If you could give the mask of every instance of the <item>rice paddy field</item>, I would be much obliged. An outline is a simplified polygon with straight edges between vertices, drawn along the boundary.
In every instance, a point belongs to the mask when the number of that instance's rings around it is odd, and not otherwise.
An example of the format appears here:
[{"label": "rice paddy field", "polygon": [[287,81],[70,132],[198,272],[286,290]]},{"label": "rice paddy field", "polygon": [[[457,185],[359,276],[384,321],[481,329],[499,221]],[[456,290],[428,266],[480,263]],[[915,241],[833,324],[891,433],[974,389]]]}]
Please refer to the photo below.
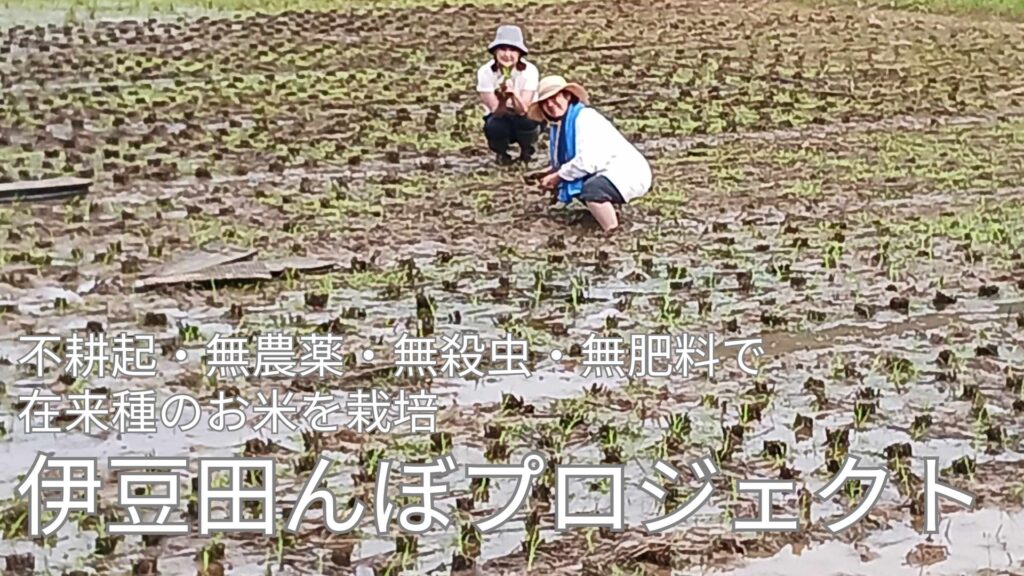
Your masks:
[{"label": "rice paddy field", "polygon": [[[65,201],[0,203],[0,489],[0,568],[11,574],[216,574],[915,575],[1024,575],[1024,463],[1021,437],[1024,405],[1024,29],[1016,3],[842,3],[684,0],[545,2],[254,0],[0,1],[0,177],[6,182],[70,175],[94,180],[89,194]],[[526,175],[534,166],[497,167],[486,147],[474,78],[496,26],[519,23],[541,74],[561,74],[588,87],[592,101],[651,160],[653,191],[621,211],[623,233],[606,239],[583,208],[557,209]],[[346,393],[372,389],[395,395],[430,390],[440,404],[434,433],[238,429],[26,434],[19,416],[33,390],[59,395],[149,390],[159,399],[187,393],[207,404],[219,395]],[[196,458],[231,456],[273,459],[279,529],[321,457],[334,461],[324,485],[336,494],[340,518],[360,499],[368,512],[351,532],[330,532],[316,506],[296,533],[141,536],[111,534],[104,526],[124,517],[107,457],[189,457],[181,507],[171,516],[195,527]],[[271,332],[338,334],[345,368],[337,377],[210,377],[200,349],[217,334],[255,338]],[[156,338],[157,378],[69,377],[53,367],[41,375],[17,361],[31,349],[24,335],[149,334]],[[98,459],[102,485],[96,514],[72,513],[65,528],[47,538],[28,535],[28,501],[15,491],[40,452]],[[401,333],[438,339],[475,332],[484,343],[513,337],[529,344],[528,375],[460,376],[396,375],[394,344]],[[421,464],[448,453],[459,463],[437,504],[453,521],[418,535],[374,528],[375,476],[384,460]],[[717,370],[648,377],[585,374],[586,339],[685,334],[717,337]],[[556,464],[622,465],[626,527],[555,530]],[[470,480],[465,464],[517,464],[533,449],[549,464],[509,523],[484,535],[473,524],[500,511],[515,491],[514,480]],[[856,509],[870,485],[854,480],[825,502],[811,496],[834,478],[848,455],[890,472],[876,504],[854,527],[834,535],[824,525]],[[798,490],[775,497],[772,515],[802,519],[798,531],[757,533],[732,530],[733,520],[758,516],[758,495],[736,489],[740,480],[794,480]],[[694,516],[666,533],[650,534],[641,525],[682,505],[702,487],[686,465],[706,455],[717,465],[713,494]],[[923,533],[925,458],[938,458],[941,482],[976,495],[971,510],[943,499],[940,534]],[[160,284],[146,280],[213,254],[230,273],[220,279]],[[608,508],[609,484],[579,481],[565,497],[574,514]],[[683,472],[663,504],[640,489],[660,458]],[[745,372],[723,340],[763,339],[755,376]],[[399,505],[399,476],[394,474],[389,493]],[[59,422],[75,419],[62,399]]]}]

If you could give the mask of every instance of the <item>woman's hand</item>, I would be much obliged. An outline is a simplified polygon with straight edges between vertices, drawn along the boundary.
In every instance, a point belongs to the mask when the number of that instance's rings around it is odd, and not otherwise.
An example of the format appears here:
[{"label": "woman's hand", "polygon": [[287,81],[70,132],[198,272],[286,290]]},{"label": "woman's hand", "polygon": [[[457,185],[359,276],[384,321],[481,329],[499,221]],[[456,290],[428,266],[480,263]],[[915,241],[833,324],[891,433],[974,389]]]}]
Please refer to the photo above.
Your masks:
[{"label": "woman's hand", "polygon": [[495,116],[500,117],[505,116],[509,114],[508,98],[508,94],[503,92],[499,89],[494,90],[497,103],[493,113]]},{"label": "woman's hand", "polygon": [[518,95],[514,92],[509,93],[511,108],[516,114],[521,115],[525,115],[527,112],[527,106],[523,104],[521,100]]},{"label": "woman's hand", "polygon": [[500,100],[507,102],[506,107],[518,115],[526,115],[528,106],[524,102],[523,96],[515,90],[511,80],[506,80],[500,85],[498,89],[502,93],[498,96]]},{"label": "woman's hand", "polygon": [[561,179],[556,171],[541,178],[539,185],[543,188],[550,189],[556,188]]}]

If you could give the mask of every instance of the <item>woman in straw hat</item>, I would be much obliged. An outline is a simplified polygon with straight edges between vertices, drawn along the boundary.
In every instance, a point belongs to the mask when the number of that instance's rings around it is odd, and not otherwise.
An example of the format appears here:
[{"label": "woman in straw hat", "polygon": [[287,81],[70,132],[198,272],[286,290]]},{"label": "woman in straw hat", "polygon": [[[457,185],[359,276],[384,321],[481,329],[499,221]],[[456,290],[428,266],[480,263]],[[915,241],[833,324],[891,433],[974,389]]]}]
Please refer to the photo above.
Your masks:
[{"label": "woman in straw hat", "polygon": [[552,124],[549,143],[551,172],[542,178],[540,184],[546,188],[558,188],[560,202],[567,204],[574,198],[584,203],[605,232],[618,228],[618,219],[614,205],[627,203],[646,194],[651,187],[652,171],[648,161],[615,127],[611,122],[595,109],[588,106],[588,93],[581,85],[567,82],[562,76],[548,76],[540,80],[536,101],[529,107],[528,116],[539,123],[546,120]]},{"label": "woman in straw hat", "polygon": [[514,141],[520,148],[520,161],[529,162],[534,152],[540,132],[539,124],[528,118],[526,114],[536,92],[539,80],[539,72],[536,66],[523,58],[528,53],[521,30],[518,26],[504,25],[498,28],[494,39],[488,47],[493,59],[479,68],[477,76],[477,90],[485,108],[484,131],[489,147],[497,156],[497,162],[501,165],[509,165],[514,162],[507,150]]}]

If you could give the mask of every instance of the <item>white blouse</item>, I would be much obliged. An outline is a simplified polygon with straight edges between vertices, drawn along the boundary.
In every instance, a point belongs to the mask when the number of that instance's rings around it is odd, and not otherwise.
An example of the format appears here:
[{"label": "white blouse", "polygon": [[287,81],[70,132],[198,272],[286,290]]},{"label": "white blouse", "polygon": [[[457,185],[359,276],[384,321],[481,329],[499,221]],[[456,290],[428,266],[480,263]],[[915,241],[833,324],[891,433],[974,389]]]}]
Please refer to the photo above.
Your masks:
[{"label": "white blouse", "polygon": [[[513,69],[510,75],[510,83],[513,89],[517,92],[529,90],[534,92],[534,100],[536,96],[536,92],[539,84],[539,69],[532,63],[524,58],[520,60],[525,66],[524,70]],[[493,59],[480,67],[477,73],[477,91],[483,93],[493,93],[501,84],[504,80],[501,70],[492,70]],[[485,113],[491,112],[484,106]],[[526,102],[523,104],[528,106],[532,102]]]},{"label": "white blouse", "polygon": [[633,144],[628,141],[610,121],[594,108],[586,107],[577,115],[575,124],[576,136],[576,156],[558,168],[558,174],[564,180],[571,181],[589,175],[603,175],[616,187],[626,202],[641,197],[649,191],[652,183],[652,171],[648,161]]}]

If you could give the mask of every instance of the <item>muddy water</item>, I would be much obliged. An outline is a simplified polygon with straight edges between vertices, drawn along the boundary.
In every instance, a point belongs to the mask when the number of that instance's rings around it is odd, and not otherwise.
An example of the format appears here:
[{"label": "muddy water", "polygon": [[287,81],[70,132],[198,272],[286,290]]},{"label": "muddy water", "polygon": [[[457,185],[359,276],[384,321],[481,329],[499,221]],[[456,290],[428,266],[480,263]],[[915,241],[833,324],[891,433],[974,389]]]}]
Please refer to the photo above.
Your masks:
[{"label": "muddy water", "polygon": [[117,3],[103,2],[97,3],[97,9],[93,10],[87,5],[80,5],[75,7],[61,8],[44,7],[40,8],[24,8],[5,5],[0,6],[0,28],[16,26],[36,26],[78,24],[87,26],[99,22],[114,22],[127,20],[154,19],[161,21],[171,21],[181,18],[195,18],[226,13],[205,10],[184,5],[170,10],[149,10],[144,13],[127,13],[131,8],[131,3],[121,2]]},{"label": "muddy water", "polygon": [[[936,355],[932,336],[945,335],[949,325],[962,325],[996,334],[1006,329],[1007,312],[1017,300],[1009,298],[994,302],[967,301],[956,310],[941,313],[923,312],[909,316],[882,311],[870,321],[837,320],[806,332],[765,332],[770,359],[762,371],[777,393],[769,417],[755,425],[743,448],[755,455],[762,441],[783,440],[791,445],[790,467],[809,476],[821,467],[825,430],[851,425],[850,401],[864,385],[881,390],[879,417],[852,435],[850,451],[870,465],[885,465],[881,450],[894,443],[911,442],[915,459],[935,455],[943,468],[962,455],[976,458],[979,464],[1020,460],[1020,453],[1011,447],[995,457],[980,450],[970,425],[956,425],[963,403],[951,398],[957,388],[937,381],[930,369]],[[4,409],[12,439],[3,443],[5,457],[19,465],[8,469],[0,481],[1,488],[13,491],[17,474],[25,472],[37,450],[47,450],[59,442],[64,456],[147,455],[226,456],[254,434],[201,431],[184,434],[161,430],[155,435],[95,436],[20,435],[12,413]],[[445,398],[463,405],[496,403],[507,390],[543,408],[551,400],[576,396],[595,382],[616,389],[623,381],[582,376],[579,364],[561,365],[545,358],[535,365],[533,377],[486,378],[480,383],[439,378],[436,387]],[[569,343],[602,328],[609,317],[619,318],[622,330],[650,330],[650,317],[642,310],[621,312],[612,306],[624,290],[642,297],[664,294],[664,281],[652,280],[638,284],[596,278],[584,295],[588,303],[564,321],[571,327],[569,335],[540,350],[567,350]],[[676,377],[649,384],[668,387],[674,397],[668,409],[689,413],[694,421],[693,445],[702,453],[718,445],[721,423],[735,423],[734,411],[723,420],[717,410],[700,407],[699,396],[711,392],[735,404],[751,381],[734,372],[714,383]],[[80,331],[90,319],[102,318],[102,308],[91,309],[87,299],[65,290],[43,289],[22,293],[18,312],[33,318],[31,333]],[[370,321],[360,322],[359,343],[383,336],[385,343],[394,343],[402,321],[416,315],[412,299],[381,300],[369,292],[338,291],[338,300],[364,309]],[[902,392],[894,390],[883,373],[869,373],[859,383],[828,380],[831,359],[838,357],[869,370],[883,351],[901,354],[924,371]],[[438,333],[477,331],[485,341],[504,335],[493,323],[498,315],[519,313],[522,306],[449,302],[440,294],[439,317],[459,311],[462,321],[458,324],[439,322]],[[651,471],[652,458],[642,454],[626,467],[625,505],[627,523],[634,526],[656,514],[650,499],[637,486]],[[224,309],[198,307],[188,312],[166,308],[169,317],[198,325],[205,341],[217,333],[230,334],[233,327],[223,319]],[[253,309],[246,320],[253,325],[271,324],[273,317],[296,310],[301,295],[285,292],[275,305]],[[423,538],[425,551],[418,564],[426,568],[447,561],[453,531]],[[500,557],[517,548],[522,528],[512,524],[485,542],[484,557]],[[724,496],[717,496],[689,523],[690,528],[729,530],[723,519]],[[913,414],[930,411],[946,427],[939,433],[914,441],[908,432]],[[812,377],[826,379],[834,408],[819,410],[802,391],[803,382]],[[816,415],[814,438],[795,443],[789,425],[797,413]],[[589,494],[574,488],[571,511],[591,511],[607,507],[607,495]],[[372,559],[393,549],[392,540],[371,538],[357,548],[354,559]],[[57,295],[89,312],[55,317],[44,312]],[[756,304],[733,302],[725,291],[717,305],[746,319],[758,312]],[[416,256],[424,267],[441,245],[419,243],[398,256]],[[61,565],[61,557],[72,558],[88,546],[71,538],[67,548],[46,557],[52,565]],[[893,548],[909,542],[882,539],[868,540],[880,549],[878,562],[893,562]],[[165,360],[160,363],[161,381],[168,382],[183,372],[183,367]],[[595,449],[575,450],[569,462],[591,462],[601,457]],[[512,486],[500,483],[492,489],[491,503],[499,503],[511,496]],[[482,462],[481,452],[458,448],[455,454],[461,463]],[[10,390],[23,395],[37,383],[32,379],[12,380]],[[7,359],[19,358],[28,348],[5,342],[2,352]],[[685,329],[696,332],[716,326],[719,321],[713,317],[704,322],[695,319]],[[807,550],[802,558],[824,558],[836,543]],[[1019,349],[1010,348],[999,362],[1020,365]],[[954,561],[961,553],[977,561],[977,543],[950,555]],[[255,561],[245,553],[228,559],[241,569]],[[787,570],[786,552],[764,570]],[[836,514],[835,507],[826,505],[815,508],[818,519]],[[191,564],[190,557],[168,559],[167,569]],[[273,439],[283,445],[297,447],[296,439],[282,433]],[[307,323],[329,320],[331,313],[305,314]],[[643,436],[653,442],[662,430],[648,424]],[[129,387],[128,383],[97,379],[114,391]],[[806,483],[809,489],[820,489],[828,479],[815,477]],[[969,355],[972,342],[950,343],[959,352]],[[468,486],[468,480],[456,473],[451,479],[452,486]],[[899,498],[890,486],[882,495],[883,502]],[[352,490],[342,476],[336,486],[344,491]],[[495,288],[496,282],[474,288],[475,292]],[[739,477],[750,479],[769,476],[753,472]],[[286,480],[283,485],[291,494],[298,488]],[[170,328],[157,336],[166,338],[174,333]],[[132,326],[113,324],[109,331]],[[522,286],[528,282],[526,275],[517,278]],[[160,387],[161,397],[171,391]],[[862,553],[843,549],[845,555]],[[887,533],[901,533],[897,526]]]},{"label": "muddy water", "polygon": [[[1019,263],[994,250],[1020,247],[1019,229],[1004,225],[1002,241],[972,240],[988,256],[965,264],[960,238],[936,237],[932,257],[919,254],[939,211],[984,216],[984,201],[1013,205],[1022,190],[1012,178],[994,178],[1022,158],[1012,119],[974,116],[991,98],[973,85],[1015,86],[1002,57],[966,60],[993,41],[1013,60],[1019,43],[981,26],[939,47],[917,21],[886,22],[929,45],[922,53],[890,54],[850,66],[847,58],[877,44],[861,13],[819,16],[772,5],[773,24],[726,4],[668,4],[626,16],[615,2],[581,5],[580,17],[657,28],[669,67],[640,50],[616,49],[600,71],[572,55],[564,61],[599,92],[628,85],[633,68],[666,79],[679,67],[689,73],[722,50],[707,50],[706,40],[761,46],[750,69],[793,64],[810,79],[848,68],[867,97],[811,102],[819,127],[786,130],[793,101],[775,102],[775,94],[794,95],[774,80],[733,100],[736,78],[716,77],[716,95],[702,93],[712,125],[715,105],[763,112],[757,130],[718,136],[666,135],[654,124],[639,146],[658,162],[660,185],[650,199],[624,210],[627,234],[618,241],[602,241],[570,213],[545,210],[514,172],[496,175],[484,154],[453,155],[471,137],[457,101],[410,113],[410,122],[369,130],[355,138],[358,147],[395,151],[388,134],[419,130],[428,117],[451,134],[440,155],[402,148],[398,162],[371,159],[349,168],[269,170],[261,149],[239,158],[247,175],[231,176],[220,165],[209,183],[187,177],[161,183],[133,177],[131,184],[98,186],[99,215],[71,228],[64,211],[23,206],[6,213],[0,239],[22,252],[51,251],[60,262],[1,292],[0,356],[12,361],[25,352],[16,335],[46,332],[61,334],[99,320],[107,332],[138,332],[144,312],[165,311],[171,326],[150,331],[168,342],[177,335],[176,321],[198,326],[204,343],[216,333],[312,326],[334,319],[342,307],[362,310],[366,319],[342,319],[346,353],[374,349],[377,367],[393,364],[390,348],[403,330],[415,331],[415,291],[437,298],[437,336],[476,331],[485,343],[505,336],[505,321],[532,338],[532,377],[487,377],[479,381],[439,377],[430,384],[448,410],[444,428],[457,438],[453,454],[459,464],[484,463],[484,424],[515,422],[524,432],[510,441],[512,463],[537,444],[541,429],[564,416],[564,399],[584,400],[594,421],[562,449],[562,462],[594,464],[603,458],[597,426],[606,422],[637,433],[623,444],[626,523],[632,527],[661,513],[638,485],[652,474],[655,449],[667,434],[658,417],[686,414],[693,430],[667,458],[678,467],[723,445],[723,427],[743,422],[739,409],[771,391],[761,417],[750,420],[708,503],[677,532],[685,537],[727,533],[729,515],[752,513],[752,497],[730,491],[732,480],[778,478],[777,462],[760,455],[765,441],[785,442],[787,472],[812,491],[826,485],[826,432],[852,426],[849,451],[869,465],[882,467],[887,446],[908,442],[914,474],[923,474],[922,457],[937,456],[943,469],[966,455],[985,474],[969,486],[986,492],[988,509],[969,515],[952,513],[950,559],[925,571],[1007,567],[985,549],[984,527],[999,522],[994,507],[1014,509],[1021,460],[1019,395],[1007,388],[1005,372],[1021,367]],[[57,279],[75,266],[70,248],[81,246],[90,255],[119,238],[127,255],[166,247],[165,260],[199,239],[191,227],[212,221],[275,232],[290,219],[310,228],[263,240],[259,251],[280,254],[303,242],[347,267],[353,255],[391,272],[410,257],[424,277],[392,299],[338,271],[327,310],[310,311],[302,299],[318,278],[267,282],[257,290],[220,289],[217,294],[177,287],[164,294],[134,294],[117,257],[80,264],[80,279]],[[638,382],[584,375],[579,357],[550,360],[552,349],[565,353],[591,335],[682,333],[765,338],[765,355],[758,380],[738,371],[730,358],[715,379],[675,376]],[[0,495],[8,495],[36,452],[59,446],[65,456],[154,455],[235,456],[256,433],[160,432],[150,435],[23,435],[14,415],[14,398],[40,386],[60,387],[0,364],[6,395],[0,411],[9,432],[0,451],[13,464],[0,472]],[[741,568],[742,573],[880,573],[901,570],[899,560],[922,540],[901,510],[907,499],[891,485],[884,490],[874,522],[856,547],[828,541],[817,532],[798,558],[789,551]],[[232,539],[226,557],[232,573],[331,573],[318,565],[334,541],[318,532],[306,535],[284,555],[299,567],[276,567],[274,543],[255,538]],[[0,543],[0,552],[34,552],[58,570],[88,562],[100,573],[127,572],[124,561],[143,553],[136,539],[108,561],[92,556],[92,535],[68,527],[55,551],[23,541]],[[421,453],[422,438],[342,436],[322,453],[343,463],[327,483],[344,497],[369,494],[350,479],[363,443],[382,443],[405,456]],[[339,136],[320,127],[321,103],[312,98],[264,124],[242,149],[258,144],[263,129],[299,146]],[[365,24],[369,34],[357,45],[345,43],[344,66],[387,54],[427,17],[403,14]],[[469,33],[447,24],[429,35],[447,86],[458,86]],[[181,390],[174,380],[200,370],[195,358],[181,365],[164,357],[155,380],[93,381],[112,390],[150,387],[162,398]],[[385,93],[386,102],[367,106],[349,94],[332,103],[348,123],[410,111],[413,97]],[[446,573],[456,533],[453,528],[423,536],[413,574]],[[290,461],[304,447],[297,435],[282,433],[273,439],[293,452],[277,455],[281,501],[293,500],[306,476],[292,473]],[[375,536],[365,523],[353,557],[363,575],[395,549],[394,535]],[[548,514],[541,535],[554,543],[546,554],[569,573],[580,573],[580,536],[551,534]],[[195,552],[209,542],[186,537],[169,543],[160,564],[164,573],[193,573]],[[220,102],[213,115],[247,132],[256,127],[250,108],[268,94],[240,90],[241,102]],[[483,559],[511,558],[524,536],[523,515],[483,542]],[[305,20],[269,20],[268,43],[282,59],[295,50],[279,30],[307,45],[324,38],[301,36]],[[939,163],[908,150],[882,182],[879,153],[896,137],[938,150]],[[199,136],[189,136],[176,109],[148,128],[166,127],[173,154],[191,160]],[[964,133],[925,130],[941,119],[891,114],[928,99],[927,105],[963,120]],[[349,214],[328,220],[317,209],[338,200],[386,208],[384,217]],[[650,90],[672,102],[696,97],[697,76],[685,76]],[[605,508],[608,496],[574,483],[569,505],[574,513]],[[988,173],[994,189],[948,188],[952,168]],[[496,415],[502,393],[512,393],[537,408],[533,418]],[[561,42],[555,11],[528,15],[551,47]],[[492,513],[511,496],[513,484],[499,480],[476,513]],[[838,42],[836,52],[810,55],[790,41],[807,35]],[[614,109],[620,119],[640,126],[665,108],[628,106]],[[877,106],[881,121],[833,122],[830,113]],[[884,235],[907,246],[893,250],[894,270],[872,263]],[[470,485],[460,470],[446,479],[458,492],[440,502],[447,512]],[[49,103],[21,129],[65,122]],[[887,357],[904,359],[915,373],[898,387]],[[956,86],[979,97],[952,110],[944,95]],[[798,413],[814,422],[812,437],[799,440],[791,428]],[[806,180],[826,192],[812,200],[785,190]],[[813,505],[812,518],[819,522],[842,512],[841,503]],[[550,295],[533,300],[536,271],[550,273]],[[79,74],[45,88],[58,93],[95,80]],[[999,156],[963,154],[962,134],[978,138],[977,150],[1001,151]],[[825,267],[823,251],[841,230],[841,255]],[[878,406],[865,422],[855,421],[855,406],[866,397]],[[587,280],[578,309],[569,309],[574,276]],[[163,216],[160,226],[135,226],[118,211],[134,209],[136,221]],[[937,289],[960,299],[941,311],[931,303]],[[275,382],[237,382],[248,399]],[[911,74],[891,75],[886,60],[913,62]],[[603,569],[620,559],[613,541],[590,554],[608,553]],[[222,54],[246,76],[249,54]],[[928,415],[934,424],[918,436],[912,429],[915,418]],[[1004,442],[986,442],[987,424],[1002,427]],[[804,387],[812,378],[824,384],[823,403]],[[937,362],[943,349],[957,356],[955,371]],[[31,67],[14,62],[13,76],[32,80]],[[977,414],[965,392],[984,399],[986,414]],[[341,393],[367,382],[356,376],[337,385]],[[352,186],[343,195],[326,188],[336,179]],[[977,354],[979,345],[998,343],[997,356]],[[999,285],[998,297],[977,295],[982,285]],[[890,79],[928,80],[924,91]],[[910,300],[905,311],[889,309],[896,295]],[[243,321],[228,317],[231,303],[245,310]],[[776,502],[788,514],[796,509],[791,497]],[[272,194],[277,204],[257,203],[257,192]],[[198,135],[225,126],[198,122]],[[992,126],[1007,127],[1011,136],[992,137]],[[937,72],[955,68],[976,82]],[[191,58],[204,58],[220,50],[206,46]],[[310,61],[310,67],[337,68],[338,62]],[[67,300],[68,311],[53,310],[55,298]],[[436,261],[443,251],[455,256],[447,266]],[[792,47],[801,63],[782,63]],[[740,286],[739,271],[749,272],[751,286]],[[738,561],[744,554],[711,551]],[[673,285],[668,269],[684,271]],[[232,143],[201,140],[215,149]]]},{"label": "muddy water", "polygon": [[[915,576],[949,576],[965,574],[1019,574],[1024,572],[1024,542],[1017,536],[1024,527],[1024,515],[993,509],[985,509],[976,512],[952,514],[945,518],[941,535],[929,540],[904,526],[895,526],[891,529],[874,534],[855,547],[836,541],[796,551],[788,547],[772,559],[748,561],[742,568],[720,572],[730,576],[778,576],[798,574],[813,574],[823,576],[865,576],[879,574]],[[944,553],[921,553],[919,547],[944,547]],[[700,572],[680,571],[687,576]]]}]

